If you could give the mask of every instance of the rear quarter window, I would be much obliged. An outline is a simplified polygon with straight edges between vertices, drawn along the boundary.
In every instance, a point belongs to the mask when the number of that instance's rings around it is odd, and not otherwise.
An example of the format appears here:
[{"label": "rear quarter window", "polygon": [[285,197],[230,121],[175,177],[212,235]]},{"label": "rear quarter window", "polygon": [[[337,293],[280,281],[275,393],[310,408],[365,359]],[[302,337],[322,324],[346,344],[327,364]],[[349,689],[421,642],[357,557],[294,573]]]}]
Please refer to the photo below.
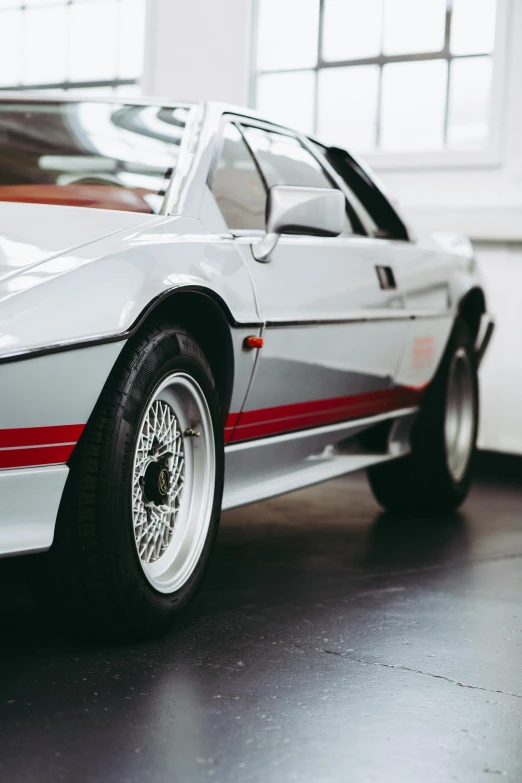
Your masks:
[{"label": "rear quarter window", "polygon": [[327,148],[317,144],[317,148],[336,172],[344,181],[348,189],[362,205],[375,225],[375,236],[388,239],[409,240],[407,228],[393,207],[372,177],[349,153],[340,148]]}]

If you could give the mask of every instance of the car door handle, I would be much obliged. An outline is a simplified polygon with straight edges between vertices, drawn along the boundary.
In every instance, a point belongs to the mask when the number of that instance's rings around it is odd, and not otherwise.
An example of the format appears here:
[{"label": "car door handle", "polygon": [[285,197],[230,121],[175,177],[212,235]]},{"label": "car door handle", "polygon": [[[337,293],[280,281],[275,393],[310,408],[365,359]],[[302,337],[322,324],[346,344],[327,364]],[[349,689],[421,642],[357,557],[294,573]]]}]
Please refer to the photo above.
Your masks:
[{"label": "car door handle", "polygon": [[388,266],[381,266],[379,265],[375,267],[381,289],[386,290],[396,289],[397,287],[395,278],[394,273],[392,268]]}]

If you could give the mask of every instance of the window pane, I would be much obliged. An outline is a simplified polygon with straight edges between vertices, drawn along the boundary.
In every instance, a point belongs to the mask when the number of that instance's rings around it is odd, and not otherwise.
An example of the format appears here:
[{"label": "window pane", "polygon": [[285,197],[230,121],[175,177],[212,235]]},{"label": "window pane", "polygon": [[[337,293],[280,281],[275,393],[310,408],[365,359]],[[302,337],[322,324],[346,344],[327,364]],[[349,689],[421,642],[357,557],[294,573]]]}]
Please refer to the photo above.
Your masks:
[{"label": "window pane", "polygon": [[21,78],[21,63],[19,53],[21,49],[22,21],[22,12],[18,11],[2,11],[0,18],[0,84],[8,86],[17,84]]},{"label": "window pane", "polygon": [[381,147],[386,150],[427,150],[440,149],[443,145],[447,74],[447,62],[442,60],[424,62],[404,63],[395,63],[384,66],[383,72],[381,116]]},{"label": "window pane", "polygon": [[89,81],[109,79],[114,78],[116,73],[116,45],[118,29],[117,4],[114,0],[97,0],[93,2],[75,3],[70,7],[71,21],[70,64],[70,81]]},{"label": "window pane", "polygon": [[266,194],[265,188],[251,155],[238,129],[233,124],[228,124],[225,128],[223,145],[218,165],[213,177],[212,191],[221,210],[229,228],[237,230],[263,230],[265,226],[265,216]]},{"label": "window pane", "polygon": [[375,56],[381,53],[382,0],[332,0],[325,0],[322,57],[328,61],[355,59]]},{"label": "window pane", "polygon": [[245,135],[257,158],[269,187],[273,185],[295,185],[300,187],[319,188],[331,188],[332,184],[315,158],[295,138],[278,133],[270,133],[259,128],[245,128]]},{"label": "window pane", "polygon": [[[255,128],[244,128],[245,135],[256,156],[268,186],[279,185],[326,188],[336,188],[335,184],[331,181],[318,161],[296,138],[274,132],[269,132]],[[353,228],[347,214],[345,214],[343,234],[353,234]]]},{"label": "window pane", "polygon": [[132,85],[124,85],[117,87],[113,88],[114,94],[118,96],[122,96],[128,98],[136,98],[141,97],[142,93],[141,88],[139,84],[134,84]]},{"label": "window pane", "polygon": [[421,52],[433,52],[442,50],[444,46],[446,10],[446,0],[384,0],[383,54],[401,54]]},{"label": "window pane", "polygon": [[257,109],[269,119],[305,132],[312,132],[314,123],[314,99],[315,73],[311,71],[300,71],[302,72],[275,74],[266,74],[259,77],[257,84]]},{"label": "window pane", "polygon": [[259,70],[272,70],[290,68],[306,68],[315,66],[317,59],[319,19],[319,0],[260,0],[258,23],[258,39],[257,66]]},{"label": "window pane", "polygon": [[318,162],[300,143],[296,138],[255,128],[244,128],[245,135],[258,160],[269,187],[276,185],[285,185],[309,187],[332,188],[333,186]]},{"label": "window pane", "polygon": [[143,69],[145,12],[146,0],[0,0],[0,86],[37,85],[53,83],[122,79],[138,79]]},{"label": "window pane", "polygon": [[483,147],[488,135],[488,126],[491,88],[492,62],[492,57],[476,57],[453,60],[451,67],[449,103],[448,136],[448,143],[450,147],[478,149]]},{"label": "window pane", "polygon": [[496,0],[453,0],[453,6],[451,26],[451,51],[455,54],[489,53],[493,51],[495,34],[496,10]]},{"label": "window pane", "polygon": [[363,171],[357,162],[347,153],[341,149],[324,151],[328,161],[344,181],[352,194],[352,200],[356,200],[367,215],[370,223],[374,225],[374,232],[383,237],[402,239],[408,239],[408,234],[406,228],[390,203],[367,171]]},{"label": "window pane", "polygon": [[53,6],[55,7],[27,9],[24,14],[24,34],[23,81],[27,84],[62,82],[66,79],[67,22],[67,10],[66,6]]},{"label": "window pane", "polygon": [[363,216],[366,223],[371,234],[375,234],[379,229],[369,210],[361,198],[356,194],[355,190],[351,185],[339,165],[336,165],[340,155],[342,158],[342,151],[336,151],[333,155],[321,144],[314,142],[314,147],[320,155],[321,162],[327,160],[344,182],[349,194],[349,200],[352,206],[356,208],[359,217]]},{"label": "window pane", "polygon": [[144,46],[145,8],[145,0],[119,0],[119,41],[118,78],[135,78],[140,76],[143,69]]},{"label": "window pane", "polygon": [[348,146],[358,150],[371,150],[375,145],[376,122],[378,99],[379,75],[379,67],[373,65],[323,69],[319,75],[318,114],[318,134],[329,144],[343,147]]}]

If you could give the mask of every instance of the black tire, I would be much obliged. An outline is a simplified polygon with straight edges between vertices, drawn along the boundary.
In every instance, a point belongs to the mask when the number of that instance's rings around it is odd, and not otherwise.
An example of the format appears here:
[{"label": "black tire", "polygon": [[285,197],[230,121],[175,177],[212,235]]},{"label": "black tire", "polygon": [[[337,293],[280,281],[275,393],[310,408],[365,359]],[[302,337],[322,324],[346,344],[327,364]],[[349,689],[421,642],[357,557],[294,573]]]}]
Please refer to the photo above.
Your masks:
[{"label": "black tire", "polygon": [[[145,327],[125,346],[113,369],[74,454],[58,517],[54,543],[49,553],[42,557],[43,567],[53,592],[47,599],[84,635],[133,639],[151,637],[165,632],[193,597],[201,583],[214,545],[219,523],[223,486],[223,426],[219,400],[209,364],[194,338],[181,327],[163,322]],[[195,380],[203,392],[211,415],[214,434],[215,460],[214,496],[208,533],[198,562],[186,583],[173,593],[158,592],[146,577],[140,563],[133,530],[131,494],[134,449],[142,416],[153,391],[164,378],[175,371],[181,371]]]},{"label": "black tire", "polygon": [[[470,490],[478,422],[479,396],[476,356],[470,331],[466,322],[459,318],[455,323],[446,351],[433,381],[428,388],[412,430],[411,439],[411,453],[405,457],[371,467],[367,472],[371,488],[378,503],[391,513],[418,513],[426,515],[438,514],[454,510],[464,502]],[[465,352],[472,373],[470,398],[473,404],[472,419],[472,445],[470,457],[461,475],[456,478],[450,466],[445,439],[445,429],[450,369],[457,352]]]}]

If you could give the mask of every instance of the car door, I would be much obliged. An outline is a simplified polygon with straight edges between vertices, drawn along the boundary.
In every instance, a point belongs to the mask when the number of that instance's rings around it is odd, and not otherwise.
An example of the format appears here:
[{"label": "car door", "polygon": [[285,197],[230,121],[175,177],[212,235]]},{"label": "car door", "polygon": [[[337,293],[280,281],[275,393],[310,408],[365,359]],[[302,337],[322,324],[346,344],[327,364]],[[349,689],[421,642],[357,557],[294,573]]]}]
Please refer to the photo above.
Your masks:
[{"label": "car door", "polygon": [[[407,331],[407,319],[401,295],[395,284],[392,258],[385,243],[363,234],[360,222],[351,207],[348,211],[343,235],[334,238],[283,235],[267,263],[256,262],[251,247],[263,237],[260,209],[249,208],[252,213],[245,226],[245,199],[240,205],[241,217],[230,189],[225,197],[218,164],[211,186],[229,227],[241,249],[253,279],[261,318],[265,325],[263,333],[264,344],[259,354],[249,392],[242,411],[236,419],[231,441],[249,440],[376,414],[403,404],[404,400],[394,396],[395,378]],[[314,187],[337,187],[333,178],[296,135],[245,121],[237,126],[243,135],[244,166],[236,176],[258,177],[255,188],[265,190],[274,185],[292,185]],[[245,151],[255,167],[248,166]],[[231,121],[224,135],[230,135]]]},{"label": "car door", "polygon": [[373,225],[373,233],[387,240],[397,281],[404,298],[404,303],[409,319],[409,328],[402,360],[399,368],[397,380],[401,384],[418,387],[425,386],[432,378],[443,354],[454,319],[454,303],[452,299],[451,282],[453,270],[453,258],[434,242],[421,242],[410,238],[408,230],[373,174],[344,150],[337,148],[324,149],[320,150],[359,201]]}]

